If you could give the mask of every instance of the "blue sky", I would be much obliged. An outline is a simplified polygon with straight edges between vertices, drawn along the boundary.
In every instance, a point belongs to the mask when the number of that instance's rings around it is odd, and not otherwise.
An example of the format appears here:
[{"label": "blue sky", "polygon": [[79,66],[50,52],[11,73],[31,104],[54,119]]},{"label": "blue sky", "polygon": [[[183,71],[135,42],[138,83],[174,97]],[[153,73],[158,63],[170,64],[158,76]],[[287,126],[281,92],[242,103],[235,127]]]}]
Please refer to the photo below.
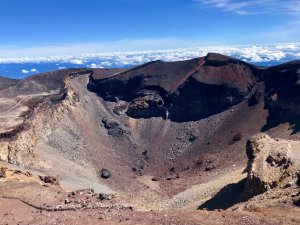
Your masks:
[{"label": "blue sky", "polygon": [[107,52],[152,50],[221,45],[237,45],[296,42],[300,42],[300,0],[182,0],[0,0],[0,58],[21,57],[35,57],[70,54],[96,53]]}]

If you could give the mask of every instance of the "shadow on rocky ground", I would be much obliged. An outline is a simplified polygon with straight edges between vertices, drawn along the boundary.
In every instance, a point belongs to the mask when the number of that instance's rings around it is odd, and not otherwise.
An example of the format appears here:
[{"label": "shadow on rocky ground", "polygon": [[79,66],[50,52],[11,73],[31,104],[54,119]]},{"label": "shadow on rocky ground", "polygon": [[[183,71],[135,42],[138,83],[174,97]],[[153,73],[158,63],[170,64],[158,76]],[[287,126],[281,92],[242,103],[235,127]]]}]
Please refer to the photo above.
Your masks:
[{"label": "shadow on rocky ground", "polygon": [[290,129],[292,130],[292,134],[295,134],[299,132],[300,130],[300,118],[296,115],[285,113],[279,113],[281,114],[271,112],[267,119],[267,123],[262,127],[261,131],[264,132],[273,128],[276,127],[281,124],[288,123],[290,124]]},{"label": "shadow on rocky ground", "polygon": [[248,200],[250,198],[245,198],[242,194],[245,186],[246,180],[247,179],[244,179],[237,183],[231,184],[230,184],[221,189],[217,194],[207,201],[198,207],[198,209],[205,209],[209,210],[222,209],[224,210],[229,208],[233,206],[238,203],[243,202]]}]

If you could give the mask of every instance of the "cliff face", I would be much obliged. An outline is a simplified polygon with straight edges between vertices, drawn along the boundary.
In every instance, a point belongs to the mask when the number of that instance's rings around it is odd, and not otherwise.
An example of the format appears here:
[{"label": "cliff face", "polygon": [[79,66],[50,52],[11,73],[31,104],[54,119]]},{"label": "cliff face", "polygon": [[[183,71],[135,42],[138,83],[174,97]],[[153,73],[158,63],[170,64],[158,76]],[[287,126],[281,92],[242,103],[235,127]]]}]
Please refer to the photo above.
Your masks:
[{"label": "cliff face", "polygon": [[74,92],[68,85],[68,79],[74,74],[86,74],[90,71],[78,70],[65,70],[61,71],[41,74],[24,79],[6,86],[1,93],[1,101],[2,107],[0,113],[1,118],[0,129],[0,159],[17,164],[27,164],[35,157],[36,151],[36,145],[38,140],[46,139],[51,132],[51,128],[57,123],[62,112],[62,108],[66,108],[71,104],[75,104],[77,96]]}]

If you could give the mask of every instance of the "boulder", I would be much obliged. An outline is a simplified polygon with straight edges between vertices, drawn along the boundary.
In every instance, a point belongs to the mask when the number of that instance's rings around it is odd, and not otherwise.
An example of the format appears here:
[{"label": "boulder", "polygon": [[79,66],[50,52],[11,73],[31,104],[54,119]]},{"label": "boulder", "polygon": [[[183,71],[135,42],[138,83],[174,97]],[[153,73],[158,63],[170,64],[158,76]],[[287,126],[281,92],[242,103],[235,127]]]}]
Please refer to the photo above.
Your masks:
[{"label": "boulder", "polygon": [[111,200],[113,197],[111,194],[101,193],[100,194],[99,192],[98,199],[103,200]]},{"label": "boulder", "polygon": [[44,183],[49,184],[55,185],[59,185],[59,182],[57,177],[51,176],[39,176],[40,180],[42,180]]},{"label": "boulder", "polygon": [[108,131],[107,130],[108,135],[110,135],[114,137],[118,137],[122,136],[125,132],[121,125],[117,120],[104,116],[102,119],[102,124],[103,122],[104,126]]},{"label": "boulder", "polygon": [[216,168],[216,166],[212,163],[208,163],[206,166],[205,171],[210,171]]},{"label": "boulder", "polygon": [[105,118],[107,119],[103,118],[105,119],[101,120],[106,122],[103,122],[105,127],[105,128],[110,129],[112,129],[120,126],[119,122],[115,120],[110,118]]},{"label": "boulder", "polygon": [[102,168],[100,172],[101,172],[101,178],[105,179],[109,179],[111,177],[111,173],[108,169],[104,168]]},{"label": "boulder", "polygon": [[247,178],[245,186],[245,195],[249,197],[262,193],[274,188],[279,187],[283,187],[290,183],[296,183],[296,174],[299,167],[296,156],[299,154],[299,150],[300,142],[294,141],[275,139],[270,138],[267,134],[259,134],[248,140],[246,148],[248,160],[248,164],[246,169],[247,173]]},{"label": "boulder", "polygon": [[123,101],[118,101],[115,105],[113,109],[113,112],[117,115],[121,115],[125,113],[127,109],[127,102]]}]

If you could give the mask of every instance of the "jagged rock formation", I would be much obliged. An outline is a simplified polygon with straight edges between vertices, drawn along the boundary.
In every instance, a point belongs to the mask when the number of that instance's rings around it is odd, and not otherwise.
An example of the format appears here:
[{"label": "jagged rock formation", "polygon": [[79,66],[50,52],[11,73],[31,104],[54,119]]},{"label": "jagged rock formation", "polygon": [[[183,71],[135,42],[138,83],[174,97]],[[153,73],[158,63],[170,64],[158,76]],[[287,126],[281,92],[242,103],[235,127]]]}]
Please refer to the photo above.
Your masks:
[{"label": "jagged rock formation", "polygon": [[246,149],[247,149],[248,162],[247,171],[248,174],[245,186],[245,195],[252,196],[263,193],[271,189],[279,187],[282,188],[287,185],[297,184],[298,180],[297,173],[300,173],[300,162],[299,158],[300,152],[300,142],[287,140],[273,139],[265,134],[259,134],[248,141]]}]

